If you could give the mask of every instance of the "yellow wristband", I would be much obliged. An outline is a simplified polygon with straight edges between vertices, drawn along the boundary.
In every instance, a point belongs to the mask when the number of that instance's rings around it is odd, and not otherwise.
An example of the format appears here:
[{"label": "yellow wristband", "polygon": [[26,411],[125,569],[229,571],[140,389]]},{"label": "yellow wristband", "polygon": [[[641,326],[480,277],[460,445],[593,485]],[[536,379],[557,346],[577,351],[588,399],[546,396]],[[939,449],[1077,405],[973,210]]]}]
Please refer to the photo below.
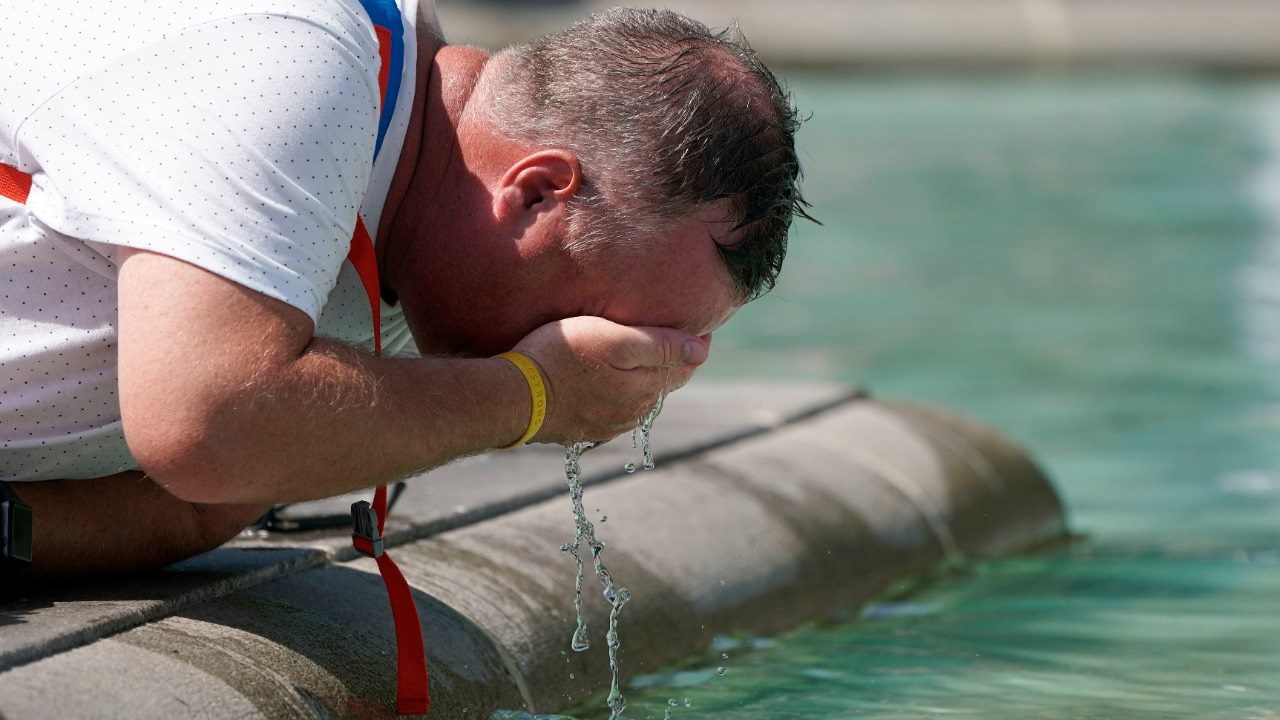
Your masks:
[{"label": "yellow wristband", "polygon": [[537,367],[530,358],[523,354],[515,351],[508,351],[494,357],[502,358],[512,363],[521,372],[529,387],[531,398],[531,414],[528,427],[520,438],[509,445],[503,446],[499,449],[511,449],[524,444],[530,440],[538,433],[545,419],[547,407],[547,400],[545,387],[539,371]]}]

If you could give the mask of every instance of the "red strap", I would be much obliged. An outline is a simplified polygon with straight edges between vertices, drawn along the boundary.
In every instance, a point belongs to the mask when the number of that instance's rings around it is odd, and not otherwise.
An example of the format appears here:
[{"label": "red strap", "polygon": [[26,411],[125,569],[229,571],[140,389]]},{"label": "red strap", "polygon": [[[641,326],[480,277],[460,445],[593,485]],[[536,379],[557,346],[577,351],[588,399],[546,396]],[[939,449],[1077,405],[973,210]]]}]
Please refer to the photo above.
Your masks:
[{"label": "red strap", "polygon": [[374,354],[381,354],[379,273],[374,247],[370,236],[361,218],[357,215],[355,229],[347,258],[351,263],[359,276],[369,302],[373,326]]},{"label": "red strap", "polygon": [[372,505],[378,520],[378,524],[377,528],[379,536],[384,535],[388,500],[388,493],[387,486],[384,484],[376,487]]},{"label": "red strap", "polygon": [[380,99],[384,108],[386,103],[386,96],[391,66],[392,36],[390,29],[376,24],[374,30],[379,44],[380,66],[378,79],[380,94]]},{"label": "red strap", "polygon": [[[394,620],[397,651],[397,711],[402,714],[427,714],[430,706],[429,679],[421,624],[411,589],[399,568],[387,553],[383,552],[375,558],[387,592]],[[370,306],[373,329],[374,354],[381,355],[381,330],[379,276],[376,255],[371,236],[358,213],[348,258],[359,276]],[[381,98],[385,106],[390,63],[391,33],[386,27],[374,25],[379,44],[381,65],[378,78]],[[385,484],[376,488],[372,506],[377,522],[378,538],[383,536],[387,507],[387,488]],[[362,548],[359,538],[353,537],[353,543],[358,550],[372,555],[371,548]]]},{"label": "red strap", "polygon": [[388,554],[384,553],[376,561],[387,591],[396,630],[397,662],[398,667],[397,688],[397,709],[400,714],[428,714],[430,705],[429,680],[420,621],[410,587],[398,567]]},{"label": "red strap", "polygon": [[[402,714],[427,714],[430,705],[429,678],[422,633],[422,627],[410,587],[398,567],[388,554],[384,552],[375,558],[388,595],[395,626],[398,670],[397,685],[397,711]],[[356,225],[348,257],[360,278],[370,305],[374,334],[374,354],[381,354],[379,277],[375,253],[371,238],[361,218],[357,217]],[[387,487],[384,483],[376,488],[372,506],[377,519],[377,533],[380,538],[384,532],[387,506]],[[371,555],[372,547],[362,547],[358,538],[353,538],[353,543],[358,550]]]},{"label": "red strap", "polygon": [[[398,567],[388,554],[384,552],[375,558],[386,588],[395,626],[398,674],[397,681],[397,711],[402,714],[427,714],[430,705],[429,678],[422,633],[422,627],[410,587]],[[374,333],[374,352],[381,354],[379,279],[375,253],[370,235],[358,215],[348,258],[358,273],[370,304]],[[384,483],[376,488],[372,506],[377,519],[378,538],[384,534],[387,506],[387,487]],[[359,538],[353,538],[353,543],[358,550],[371,555],[371,547],[361,547]]]},{"label": "red strap", "polygon": [[0,196],[8,198],[20,204],[26,204],[32,183],[32,176],[14,167],[0,163]]}]

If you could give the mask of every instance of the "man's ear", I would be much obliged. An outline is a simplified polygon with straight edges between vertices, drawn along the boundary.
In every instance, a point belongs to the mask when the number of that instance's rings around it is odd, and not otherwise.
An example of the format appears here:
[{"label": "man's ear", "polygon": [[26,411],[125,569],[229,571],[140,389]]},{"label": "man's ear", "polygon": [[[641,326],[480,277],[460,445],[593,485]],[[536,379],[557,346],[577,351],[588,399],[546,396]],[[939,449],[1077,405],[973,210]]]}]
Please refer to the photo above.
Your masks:
[{"label": "man's ear", "polygon": [[576,193],[582,183],[582,173],[579,161],[574,153],[563,149],[545,149],[526,155],[509,167],[500,180],[498,189],[494,196],[494,213],[499,222],[522,224],[530,222],[539,214],[561,207]]}]

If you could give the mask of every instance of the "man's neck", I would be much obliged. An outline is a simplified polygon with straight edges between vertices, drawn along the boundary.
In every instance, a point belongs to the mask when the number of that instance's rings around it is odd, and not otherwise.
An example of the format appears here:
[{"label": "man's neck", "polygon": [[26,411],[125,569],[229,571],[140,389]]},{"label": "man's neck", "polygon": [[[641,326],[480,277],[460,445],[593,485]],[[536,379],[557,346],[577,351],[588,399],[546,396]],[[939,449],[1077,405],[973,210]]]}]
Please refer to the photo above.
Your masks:
[{"label": "man's neck", "polygon": [[418,32],[418,55],[413,106],[401,155],[389,189],[376,244],[376,251],[384,295],[395,295],[396,269],[404,265],[401,260],[414,244],[429,240],[414,236],[430,224],[423,221],[441,200],[452,173],[459,169],[457,128],[489,55],[475,48],[446,45],[424,28]]}]

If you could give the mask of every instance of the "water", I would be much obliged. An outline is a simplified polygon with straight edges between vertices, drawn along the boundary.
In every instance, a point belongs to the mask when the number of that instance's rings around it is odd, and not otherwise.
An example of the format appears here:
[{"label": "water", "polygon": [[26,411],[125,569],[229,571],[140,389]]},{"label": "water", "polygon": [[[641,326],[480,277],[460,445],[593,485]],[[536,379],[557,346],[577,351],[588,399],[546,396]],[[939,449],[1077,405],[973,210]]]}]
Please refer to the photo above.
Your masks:
[{"label": "water", "polygon": [[[802,132],[808,193],[825,228],[798,226],[782,282],[772,295],[749,306],[716,335],[716,349],[702,376],[836,379],[867,384],[874,393],[947,405],[998,426],[1033,451],[1054,477],[1082,540],[1055,552],[963,568],[908,596],[886,598],[833,624],[803,628],[779,638],[728,637],[673,668],[630,679],[628,719],[784,720],[790,718],[1167,718],[1280,719],[1280,82],[1172,74],[792,77],[797,100],[815,116]],[[567,713],[581,720],[603,718],[595,701]]]},{"label": "water", "polygon": [[[652,470],[655,466],[650,439],[651,431],[654,421],[661,412],[665,398],[665,393],[659,395],[657,402],[650,412],[639,421],[632,437],[633,447],[639,444],[642,456],[641,468],[645,470]],[[629,473],[636,471],[633,463],[627,463],[624,467],[625,471]]]},{"label": "water", "polygon": [[[618,660],[618,651],[621,645],[618,629],[618,619],[622,609],[632,596],[627,588],[616,586],[602,559],[604,543],[597,539],[594,526],[587,518],[583,500],[584,490],[581,480],[580,460],[583,454],[596,445],[589,442],[577,442],[566,446],[565,473],[573,511],[575,534],[573,541],[562,546],[561,550],[570,554],[576,562],[575,592],[573,600],[576,622],[569,646],[576,652],[586,651],[590,646],[587,623],[582,608],[582,591],[585,575],[584,563],[581,554],[581,545],[586,544],[592,556],[595,574],[602,587],[603,595],[611,608],[605,637],[611,676],[611,681],[605,705],[610,711],[610,719],[619,718],[626,706],[626,700],[621,691],[621,672]],[[650,441],[651,428],[662,408],[664,395],[660,395],[653,409],[639,421],[633,436],[633,445],[639,437],[642,454],[642,468],[649,471],[655,467]],[[624,468],[629,474],[635,471],[634,463],[627,463]],[[607,522],[607,516],[602,516],[600,522]]]},{"label": "water", "polygon": [[621,691],[620,670],[617,653],[621,644],[618,632],[618,618],[622,609],[630,599],[630,592],[624,587],[616,586],[602,559],[604,544],[596,538],[593,524],[587,519],[583,499],[584,492],[580,476],[580,459],[583,453],[595,446],[591,442],[577,442],[566,446],[565,467],[566,478],[569,487],[575,525],[575,536],[572,542],[560,548],[574,557],[577,567],[573,604],[576,616],[576,626],[569,645],[576,652],[582,652],[590,648],[587,623],[582,610],[582,590],[585,572],[580,547],[585,543],[590,550],[596,576],[601,585],[604,598],[611,608],[605,637],[611,675],[611,682],[605,705],[610,709],[610,720],[620,717],[626,706],[626,701]]}]

